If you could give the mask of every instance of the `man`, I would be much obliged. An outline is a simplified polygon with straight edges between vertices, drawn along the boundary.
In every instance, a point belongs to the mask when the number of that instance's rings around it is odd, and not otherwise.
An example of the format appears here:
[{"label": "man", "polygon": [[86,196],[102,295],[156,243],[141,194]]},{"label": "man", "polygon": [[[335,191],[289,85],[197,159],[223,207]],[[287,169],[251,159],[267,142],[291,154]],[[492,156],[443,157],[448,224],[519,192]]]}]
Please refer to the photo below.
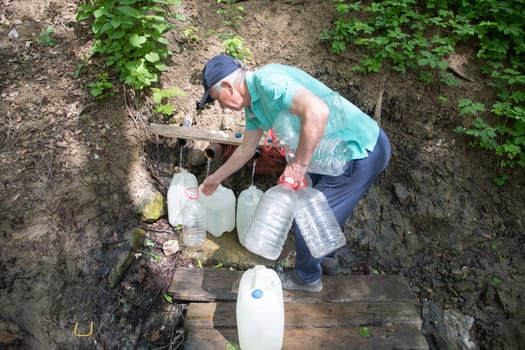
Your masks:
[{"label": "man", "polygon": [[[198,109],[217,99],[222,108],[227,108],[238,111],[244,109],[246,117],[246,130],[243,142],[223,165],[203,181],[201,189],[204,194],[211,195],[222,182],[239,169],[253,157],[263,132],[269,130],[278,116],[284,112],[300,117],[299,141],[293,159],[286,165],[281,178],[298,188],[302,186],[308,165],[316,147],[320,142],[328,126],[333,129],[334,118],[330,118],[331,110],[322,98],[334,93],[330,88],[301,70],[288,66],[276,64],[269,64],[253,72],[245,69],[242,63],[227,55],[218,55],[209,60],[203,71],[203,84],[205,92],[198,104]],[[338,137],[345,141],[351,152],[351,158],[347,161],[343,174],[337,176],[314,174],[309,174],[314,188],[324,193],[341,227],[350,216],[354,207],[376,178],[386,167],[390,158],[390,146],[388,138],[375,121],[348,101],[343,99],[344,126],[338,126]],[[321,274],[338,274],[338,262],[333,258],[327,257],[316,259],[310,253],[296,224],[293,225],[296,247],[295,270],[287,271],[282,276],[283,289],[317,292],[322,290]]]}]

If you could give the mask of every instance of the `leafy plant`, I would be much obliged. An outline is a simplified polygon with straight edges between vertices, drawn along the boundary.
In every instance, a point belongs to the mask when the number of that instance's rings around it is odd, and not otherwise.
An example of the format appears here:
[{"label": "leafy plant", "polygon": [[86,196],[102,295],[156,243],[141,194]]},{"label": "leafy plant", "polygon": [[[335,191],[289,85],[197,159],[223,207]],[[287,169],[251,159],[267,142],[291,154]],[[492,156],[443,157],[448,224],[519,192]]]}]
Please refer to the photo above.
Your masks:
[{"label": "leafy plant", "polygon": [[113,95],[113,85],[108,79],[108,73],[103,73],[97,76],[98,80],[97,81],[88,83],[88,87],[90,88],[90,92],[92,96],[98,99],[103,99],[109,96]]},{"label": "leafy plant", "polygon": [[92,50],[93,55],[99,54],[106,57],[106,65],[115,68],[119,75],[121,80],[137,89],[141,89],[158,81],[158,73],[168,69],[162,60],[167,58],[171,53],[168,48],[168,41],[163,36],[165,32],[174,27],[166,19],[169,6],[180,6],[180,0],[96,0],[80,5],[77,15],[78,21],[93,20],[92,29],[95,36],[95,40]]},{"label": "leafy plant", "polygon": [[223,43],[225,47],[226,53],[240,60],[244,61],[249,62],[252,56],[252,51],[248,48],[244,47],[244,39],[239,36],[235,36],[225,40]]},{"label": "leafy plant", "polygon": [[223,24],[236,30],[241,24],[244,18],[243,16],[244,8],[242,5],[232,6],[237,0],[217,0],[217,4],[223,4],[219,10],[218,9],[216,13],[224,17]]},{"label": "leafy plant", "polygon": [[43,45],[48,46],[53,46],[56,44],[56,40],[54,39],[53,34],[55,31],[53,26],[49,26],[41,32],[39,33],[38,38],[38,42]]},{"label": "leafy plant", "polygon": [[199,37],[197,33],[197,27],[196,27],[192,25],[189,25],[182,29],[181,34],[185,41],[189,43],[195,42],[199,41]]},{"label": "leafy plant", "polygon": [[[343,53],[350,44],[367,49],[354,69],[361,72],[378,72],[387,62],[392,69],[403,73],[409,70],[419,71],[421,81],[430,82],[438,81],[449,86],[455,86],[460,83],[449,71],[444,59],[453,53],[458,42],[470,42],[478,45],[477,57],[485,62],[484,72],[492,79],[489,84],[497,94],[497,98],[490,107],[464,99],[459,99],[460,116],[475,116],[470,125],[456,127],[456,132],[475,138],[473,144],[492,152],[498,157],[498,165],[502,167],[525,167],[525,75],[524,71],[525,53],[525,4],[520,0],[489,0],[472,2],[459,0],[435,0],[424,2],[413,0],[387,0],[370,2],[367,6],[360,2],[348,2],[344,0],[333,0],[338,17],[332,27],[323,31],[320,38],[331,43],[330,50],[337,54]],[[494,182],[501,185],[507,177],[502,174]]]},{"label": "leafy plant", "polygon": [[155,111],[161,113],[165,115],[170,116],[175,112],[176,106],[169,103],[169,100],[177,96],[185,96],[185,93],[181,90],[175,87],[168,89],[150,88],[153,92],[153,97],[154,107]]}]

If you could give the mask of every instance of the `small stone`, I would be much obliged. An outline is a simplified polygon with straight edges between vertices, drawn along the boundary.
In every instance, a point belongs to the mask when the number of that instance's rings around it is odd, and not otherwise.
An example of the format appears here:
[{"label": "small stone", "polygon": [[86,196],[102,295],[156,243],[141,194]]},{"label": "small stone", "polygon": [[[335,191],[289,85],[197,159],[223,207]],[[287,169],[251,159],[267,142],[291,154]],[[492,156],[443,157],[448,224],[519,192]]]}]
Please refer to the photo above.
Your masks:
[{"label": "small stone", "polygon": [[163,243],[163,251],[166,256],[170,256],[176,253],[180,250],[180,246],[178,241],[176,240],[169,240]]},{"label": "small stone", "polygon": [[14,29],[12,30],[8,33],[8,39],[10,40],[14,40],[18,39],[19,35],[19,33]]}]

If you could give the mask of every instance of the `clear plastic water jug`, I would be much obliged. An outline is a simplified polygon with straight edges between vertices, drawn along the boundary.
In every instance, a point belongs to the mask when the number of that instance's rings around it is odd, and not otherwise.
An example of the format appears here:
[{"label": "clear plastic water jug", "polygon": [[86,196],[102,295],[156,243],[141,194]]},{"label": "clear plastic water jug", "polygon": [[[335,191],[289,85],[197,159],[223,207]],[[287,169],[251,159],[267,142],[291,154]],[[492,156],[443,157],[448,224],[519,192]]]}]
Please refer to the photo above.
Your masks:
[{"label": "clear plastic water jug", "polygon": [[325,256],[339,248],[345,245],[346,241],[345,237],[338,222],[323,193],[310,186],[306,186],[297,191],[298,202],[296,211],[295,220],[312,255],[316,258],[320,258]]},{"label": "clear plastic water jug", "polygon": [[[341,175],[344,172],[347,161],[351,159],[350,149],[346,141],[344,141],[339,137],[327,135],[325,134],[315,149],[307,168],[307,172],[335,176]],[[298,145],[300,133],[300,122],[298,117],[288,112],[282,112],[275,121],[272,127],[278,139],[279,146],[283,148],[287,161],[290,162],[295,156],[295,151]]]},{"label": "clear plastic water jug", "polygon": [[198,187],[195,187],[186,189],[185,193],[188,200],[183,209],[183,219],[182,242],[188,246],[197,246],[203,244],[206,238],[206,209],[198,202],[199,192]]},{"label": "clear plastic water jug", "polygon": [[285,184],[279,184],[269,189],[263,194],[255,211],[253,218],[249,224],[242,242],[240,243],[250,251],[265,258],[273,260],[277,259],[281,252],[294,218],[297,199],[295,191],[289,186]]},{"label": "clear plastic water jug", "polygon": [[240,348],[243,350],[279,350],[283,347],[284,325],[284,305],[282,287],[281,282],[276,272],[261,265],[258,265],[244,272],[241,278],[237,298],[236,310],[237,328]]},{"label": "clear plastic water jug", "polygon": [[235,220],[236,198],[234,192],[230,189],[223,186],[219,185],[214,193],[210,197],[201,193],[199,199],[201,203],[206,209],[206,228],[209,233],[216,237],[220,237],[225,232],[232,231],[235,227]]},{"label": "clear plastic water jug", "polygon": [[252,185],[246,189],[241,192],[238,198],[237,203],[236,221],[236,225],[238,236],[240,242],[245,242],[244,237],[249,224],[253,217],[255,213],[256,208],[260,200],[263,195],[263,191],[259,189],[256,186]]},{"label": "clear plastic water jug", "polygon": [[183,223],[182,216],[182,209],[189,200],[185,193],[186,189],[196,187],[198,184],[196,176],[183,169],[179,173],[175,174],[171,180],[167,195],[168,216],[168,220],[171,226],[175,227]]},{"label": "clear plastic water jug", "polygon": [[[348,160],[350,159],[350,149],[345,141],[341,141],[338,137],[324,137],[315,149],[307,168],[308,173],[323,174],[333,176],[337,176],[343,174]],[[289,163],[295,156],[294,149],[288,148],[287,147],[285,157]]]}]

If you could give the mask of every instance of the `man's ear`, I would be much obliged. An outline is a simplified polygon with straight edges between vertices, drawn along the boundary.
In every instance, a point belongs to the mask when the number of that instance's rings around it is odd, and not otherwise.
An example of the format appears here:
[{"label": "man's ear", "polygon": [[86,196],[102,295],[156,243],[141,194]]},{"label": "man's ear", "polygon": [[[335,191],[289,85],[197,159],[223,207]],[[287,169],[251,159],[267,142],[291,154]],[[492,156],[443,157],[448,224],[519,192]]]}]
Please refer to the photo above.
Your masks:
[{"label": "man's ear", "polygon": [[234,86],[228,81],[225,80],[221,82],[221,85],[222,89],[225,89],[229,91],[231,95],[232,93],[233,95]]}]

